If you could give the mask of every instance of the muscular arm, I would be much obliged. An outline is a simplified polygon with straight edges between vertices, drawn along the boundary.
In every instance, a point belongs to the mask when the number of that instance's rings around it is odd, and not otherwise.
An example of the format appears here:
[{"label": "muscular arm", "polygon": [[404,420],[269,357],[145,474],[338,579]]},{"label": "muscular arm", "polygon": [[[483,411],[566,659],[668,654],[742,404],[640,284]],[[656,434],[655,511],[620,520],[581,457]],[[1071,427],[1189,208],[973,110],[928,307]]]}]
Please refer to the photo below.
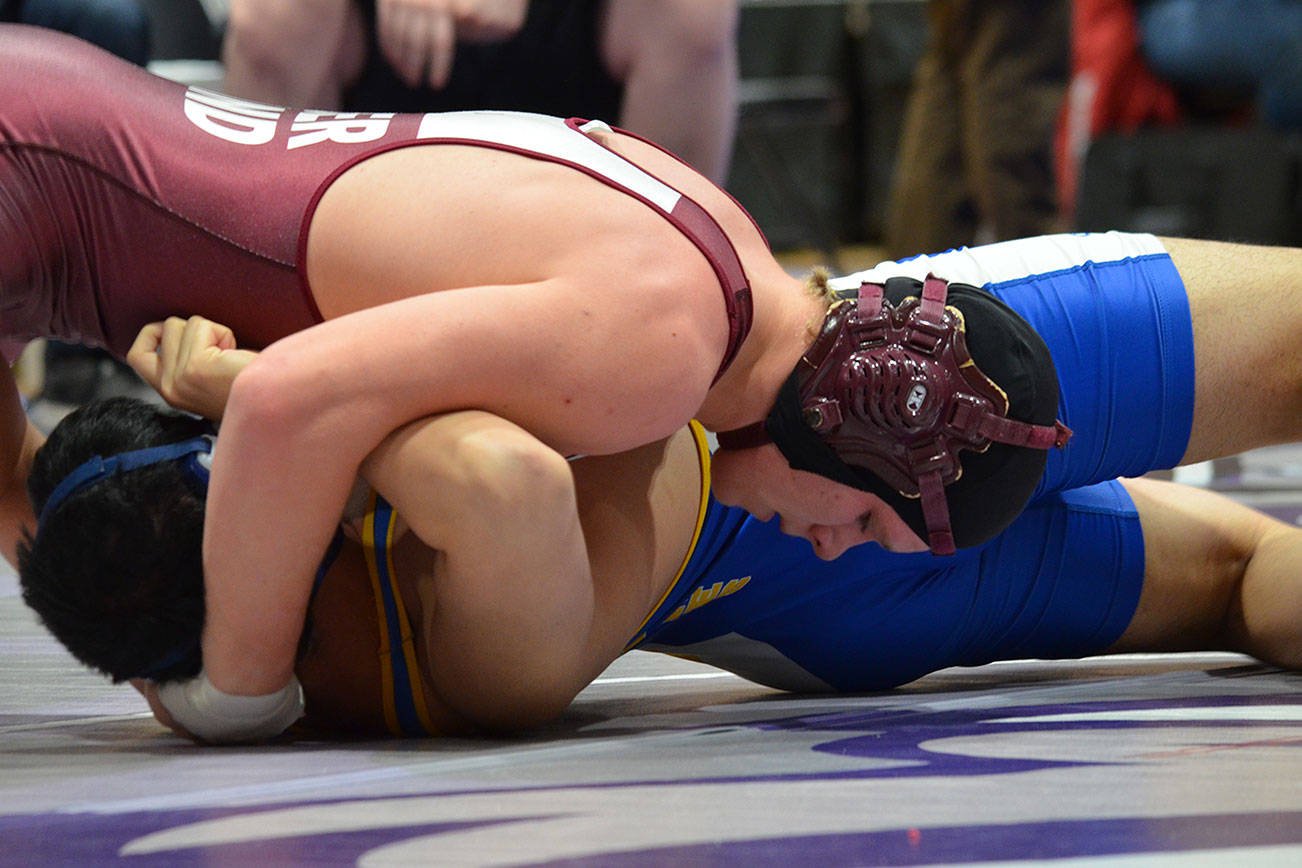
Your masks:
[{"label": "muscular arm", "polygon": [[[391,432],[415,419],[457,409],[481,409],[514,421],[559,452],[614,452],[664,437],[681,427],[700,405],[722,353],[727,328],[718,297],[685,291],[667,265],[654,281],[626,282],[631,295],[665,289],[628,307],[593,303],[590,287],[555,279],[531,285],[454,290],[413,297],[332,320],[271,346],[236,379],[214,462],[204,545],[207,605],[203,658],[210,680],[225,692],[255,696],[279,689],[288,679],[314,572],[362,460]],[[614,286],[622,275],[608,268]]]},{"label": "muscular arm", "polygon": [[[442,562],[435,586],[437,597],[420,626],[436,661],[436,688],[451,698],[451,711],[484,726],[521,727],[559,714],[591,675],[597,654],[606,654],[595,665],[599,670],[611,655],[593,639],[594,588],[569,462],[518,426],[482,411],[464,411],[418,420],[387,434],[358,469],[392,504],[421,541],[437,551]],[[237,349],[230,329],[197,316],[145,326],[128,356],[134,368],[174,406],[220,419],[233,381],[258,355]]]}]

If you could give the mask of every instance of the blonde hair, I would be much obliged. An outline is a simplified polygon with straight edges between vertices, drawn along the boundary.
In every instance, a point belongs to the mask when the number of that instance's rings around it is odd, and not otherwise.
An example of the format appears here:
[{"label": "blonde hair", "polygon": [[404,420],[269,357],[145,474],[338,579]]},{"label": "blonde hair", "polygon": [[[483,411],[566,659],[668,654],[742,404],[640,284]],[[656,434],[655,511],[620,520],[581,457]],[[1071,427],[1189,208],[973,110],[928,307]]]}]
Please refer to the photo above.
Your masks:
[{"label": "blonde hair", "polygon": [[826,315],[834,300],[829,285],[830,273],[827,268],[817,265],[805,279],[804,284],[806,291],[813,297],[822,303],[822,314],[811,317],[806,324],[806,332],[812,338],[816,337],[821,332]]},{"label": "blonde hair", "polygon": [[823,300],[826,305],[830,306],[831,300],[831,292],[829,285],[830,273],[826,267],[816,266],[806,278],[804,284],[807,291],[816,298]]}]

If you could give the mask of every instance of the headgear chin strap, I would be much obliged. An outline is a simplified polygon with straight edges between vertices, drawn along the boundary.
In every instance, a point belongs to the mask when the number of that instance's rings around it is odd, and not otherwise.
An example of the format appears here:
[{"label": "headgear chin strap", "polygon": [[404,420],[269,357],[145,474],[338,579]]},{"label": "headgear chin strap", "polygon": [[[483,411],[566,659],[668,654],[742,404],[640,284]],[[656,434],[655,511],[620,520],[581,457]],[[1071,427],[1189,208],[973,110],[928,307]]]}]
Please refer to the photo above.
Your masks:
[{"label": "headgear chin strap", "polygon": [[[1043,450],[1064,446],[1072,433],[1055,417],[1058,387],[1046,346],[1030,326],[1002,303],[973,287],[955,285],[983,322],[983,331],[1005,332],[1006,345],[986,353],[1000,373],[1019,380],[1019,412],[1032,420],[1010,419],[1010,396],[977,365],[969,351],[964,312],[947,303],[949,285],[929,274],[919,293],[891,303],[882,284],[862,283],[857,298],[842,298],[831,307],[819,335],[784,386],[767,421],[717,435],[722,449],[738,449],[774,441],[793,468],[814,472],[884,497],[929,544],[934,554],[954,554],[957,544],[971,546],[993,536],[1022,509],[1043,471]],[[994,507],[985,491],[971,509],[991,511],[983,517],[962,516],[961,533],[954,532],[946,490],[965,474],[959,452],[985,453],[993,443],[1039,451],[1039,460],[994,461],[1005,467],[989,474],[992,483],[1005,485],[1004,504]],[[989,335],[981,335],[989,347],[997,346]],[[892,279],[894,294],[899,295],[899,281]],[[914,293],[918,282],[905,279]]]},{"label": "headgear chin strap", "polygon": [[185,459],[182,467],[206,490],[208,483],[214,437],[210,435],[202,435],[185,441],[116,454],[106,459],[97,455],[80,465],[61,481],[48,498],[38,519],[38,527],[67,498],[116,474],[166,461]]}]

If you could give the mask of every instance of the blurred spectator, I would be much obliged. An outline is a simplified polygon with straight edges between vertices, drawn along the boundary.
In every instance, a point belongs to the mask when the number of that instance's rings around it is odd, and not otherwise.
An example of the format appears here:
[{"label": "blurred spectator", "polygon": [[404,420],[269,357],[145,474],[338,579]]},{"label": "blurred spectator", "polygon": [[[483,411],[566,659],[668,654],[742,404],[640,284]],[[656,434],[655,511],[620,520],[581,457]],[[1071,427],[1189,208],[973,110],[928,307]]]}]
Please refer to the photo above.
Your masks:
[{"label": "blurred spectator", "polygon": [[1146,125],[1172,125],[1183,116],[1173,87],[1154,74],[1141,54],[1136,12],[1132,0],[1073,0],[1071,14],[1071,79],[1059,126],[1056,148],[1056,166],[1062,215],[1069,223],[1074,215],[1080,166],[1091,140],[1105,132],[1133,132]]},{"label": "blurred spectator", "polygon": [[1052,161],[1054,129],[1066,87],[1069,51],[1069,6],[1067,0],[927,0],[931,39],[917,67],[905,119],[886,234],[887,257],[938,251],[964,244],[1043,234],[1059,227]]},{"label": "blurred spectator", "polygon": [[1145,127],[1173,126],[1187,120],[1240,121],[1255,101],[1261,118],[1283,129],[1302,129],[1302,2],[1295,0],[1128,0],[1072,0],[1072,76],[1056,147],[1058,177],[1063,215],[1069,221],[1074,213],[1080,164],[1091,141],[1106,132],[1131,133]]},{"label": "blurred spectator", "polygon": [[136,64],[143,65],[149,60],[150,33],[148,16],[136,0],[0,0],[0,21],[23,23],[57,30],[77,36]]},{"label": "blurred spectator", "polygon": [[441,111],[468,109],[525,110],[612,120],[665,146],[720,183],[726,177],[737,113],[736,0],[426,0],[233,0],[222,57],[227,67],[226,90],[236,96],[273,103],[348,110]]},{"label": "blurred spectator", "polygon": [[1302,3],[1297,0],[1140,0],[1137,6],[1142,52],[1154,71],[1177,86],[1182,94],[1211,92],[1253,98],[1262,119],[1280,128],[1302,129]]}]

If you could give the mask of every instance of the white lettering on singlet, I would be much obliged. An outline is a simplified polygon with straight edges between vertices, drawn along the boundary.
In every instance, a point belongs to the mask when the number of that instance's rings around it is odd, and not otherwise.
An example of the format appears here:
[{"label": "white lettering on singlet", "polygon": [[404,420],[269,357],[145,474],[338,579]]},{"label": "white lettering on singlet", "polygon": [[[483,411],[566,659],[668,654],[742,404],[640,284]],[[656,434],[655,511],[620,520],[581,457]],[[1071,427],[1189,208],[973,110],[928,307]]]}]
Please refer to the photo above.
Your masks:
[{"label": "white lettering on singlet", "polygon": [[388,130],[393,113],[330,113],[303,111],[294,120],[288,145],[289,150],[328,141],[340,143],[363,143],[377,140],[383,137]]},{"label": "white lettering on singlet", "polygon": [[190,87],[186,92],[184,109],[187,119],[200,129],[219,138],[233,143],[247,145],[263,145],[272,141],[276,132],[277,122],[284,109],[277,107],[238,99],[196,87]]},{"label": "white lettering on singlet", "polygon": [[[606,125],[593,121],[576,133],[562,119],[526,113],[493,111],[429,113],[422,116],[415,140],[441,139],[492,145],[576,165],[640,196],[665,213],[671,213],[682,197],[680,193],[583,133],[596,129],[609,130]],[[256,146],[274,142],[280,121],[288,109],[244,100],[192,86],[185,92],[184,109],[187,119],[204,132],[234,144]],[[291,124],[285,150],[293,150],[323,143],[358,144],[381,140],[389,131],[395,113],[369,113],[298,111]]]},{"label": "white lettering on singlet", "polygon": [[[253,146],[270,144],[275,138],[279,120],[287,110],[281,107],[238,99],[201,88],[189,87],[185,93],[184,112],[188,120],[201,130],[231,143]],[[295,116],[286,148],[290,150],[329,141],[339,143],[363,143],[378,140],[388,132],[393,113],[339,113],[302,111]]]}]

